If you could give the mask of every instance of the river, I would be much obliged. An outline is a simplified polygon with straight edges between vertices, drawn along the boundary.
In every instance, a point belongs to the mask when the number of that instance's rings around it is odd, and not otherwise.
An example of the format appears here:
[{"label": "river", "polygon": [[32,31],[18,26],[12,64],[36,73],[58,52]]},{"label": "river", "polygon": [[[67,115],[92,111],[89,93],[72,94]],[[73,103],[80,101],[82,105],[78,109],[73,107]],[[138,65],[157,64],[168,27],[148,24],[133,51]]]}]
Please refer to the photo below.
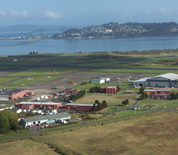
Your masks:
[{"label": "river", "polygon": [[[131,51],[135,50],[139,51],[146,50],[167,49],[174,49],[178,48],[178,36],[174,37],[148,37],[130,38],[126,38],[104,39],[49,39],[43,40],[30,44],[14,46],[4,47],[0,47],[0,55],[14,55],[29,54],[29,53],[34,51],[40,53],[38,54],[45,53],[64,53],[85,52],[104,52],[109,51],[107,52],[116,51]],[[26,41],[24,40],[0,40],[0,45],[4,45],[22,42]]]}]

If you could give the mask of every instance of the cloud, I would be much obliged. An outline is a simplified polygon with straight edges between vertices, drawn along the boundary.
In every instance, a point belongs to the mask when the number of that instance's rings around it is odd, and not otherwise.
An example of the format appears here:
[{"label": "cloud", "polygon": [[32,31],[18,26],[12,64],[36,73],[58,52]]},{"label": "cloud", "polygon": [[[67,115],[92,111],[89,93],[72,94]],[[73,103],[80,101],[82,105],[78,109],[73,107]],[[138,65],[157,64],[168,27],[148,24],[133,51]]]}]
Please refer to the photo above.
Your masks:
[{"label": "cloud", "polygon": [[6,17],[7,15],[8,14],[4,11],[0,11],[0,17]]},{"label": "cloud", "polygon": [[12,17],[24,17],[25,18],[29,16],[27,12],[26,11],[22,11],[10,10],[9,16],[10,15]]},{"label": "cloud", "polygon": [[62,15],[57,13],[55,13],[51,11],[45,11],[44,14],[45,17],[52,19],[61,19],[62,17]]},{"label": "cloud", "polygon": [[2,10],[0,10],[0,18],[3,19],[3,18],[6,19],[12,19],[21,18],[25,18],[29,17],[29,14],[25,11],[18,11],[14,10],[6,11],[6,12]]},{"label": "cloud", "polygon": [[147,10],[146,13],[152,15],[163,15],[167,16],[178,15],[178,11],[173,9],[167,8],[158,8],[160,9],[155,9]]}]

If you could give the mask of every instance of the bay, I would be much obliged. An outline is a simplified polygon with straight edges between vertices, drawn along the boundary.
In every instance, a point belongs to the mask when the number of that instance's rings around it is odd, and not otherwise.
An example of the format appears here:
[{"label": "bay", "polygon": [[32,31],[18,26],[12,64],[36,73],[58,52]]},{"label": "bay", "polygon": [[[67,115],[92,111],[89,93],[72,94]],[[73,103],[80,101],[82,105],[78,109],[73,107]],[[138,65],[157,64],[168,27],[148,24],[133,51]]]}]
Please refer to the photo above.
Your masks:
[{"label": "bay", "polygon": [[[125,51],[131,51],[135,50],[140,51],[146,50],[169,49],[174,49],[178,48],[178,36],[174,37],[149,37],[129,38],[125,38],[103,39],[51,39],[41,40],[37,42],[30,44],[14,46],[2,47],[0,47],[0,55],[14,55],[29,54],[29,53],[34,51],[40,53],[38,54],[47,53],[64,53],[85,52],[98,52]],[[0,45],[5,45],[17,43],[26,41],[28,40],[0,40]]]}]

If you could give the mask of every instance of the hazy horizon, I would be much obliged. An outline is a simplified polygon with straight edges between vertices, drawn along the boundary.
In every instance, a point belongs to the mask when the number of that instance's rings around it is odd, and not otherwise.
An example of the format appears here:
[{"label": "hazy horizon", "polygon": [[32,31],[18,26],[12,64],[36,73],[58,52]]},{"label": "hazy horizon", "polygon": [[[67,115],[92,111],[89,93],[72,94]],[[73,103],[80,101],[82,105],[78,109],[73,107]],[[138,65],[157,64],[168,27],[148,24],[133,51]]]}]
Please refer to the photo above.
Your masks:
[{"label": "hazy horizon", "polygon": [[1,26],[10,26],[22,24],[29,25],[29,24],[36,25],[47,25],[75,27],[81,27],[93,25],[100,25],[106,23],[113,22],[117,22],[120,24],[130,22],[149,23],[174,22],[178,23],[178,17],[177,19],[178,12],[177,8],[178,4],[178,1],[174,0],[171,1],[167,0],[127,0],[123,1],[119,0],[110,0],[112,1],[104,0],[90,0],[92,1],[74,0],[76,1],[70,0],[66,1],[60,0],[47,1],[39,0],[37,1],[33,0],[29,1],[19,0],[14,1],[10,0],[6,0],[1,3],[2,8],[0,10],[0,20]]}]

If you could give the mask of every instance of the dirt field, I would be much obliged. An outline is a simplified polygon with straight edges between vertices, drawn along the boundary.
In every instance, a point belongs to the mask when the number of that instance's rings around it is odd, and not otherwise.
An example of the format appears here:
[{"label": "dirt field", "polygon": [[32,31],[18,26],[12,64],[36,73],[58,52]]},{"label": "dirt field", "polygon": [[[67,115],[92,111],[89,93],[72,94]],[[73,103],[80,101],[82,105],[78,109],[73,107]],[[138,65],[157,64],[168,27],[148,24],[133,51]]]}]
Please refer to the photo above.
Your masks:
[{"label": "dirt field", "polygon": [[0,145],[0,150],[1,154],[5,155],[18,154],[35,154],[56,154],[52,151],[55,149],[50,150],[45,144],[50,144],[57,147],[61,150],[66,151],[70,150],[70,154],[86,154],[91,155],[95,154],[100,155],[128,155],[132,154],[139,155],[148,155],[152,154],[161,155],[173,155],[177,154],[178,148],[178,113],[166,112],[168,113],[156,114],[149,116],[127,120],[126,120],[100,125],[84,128],[76,129],[69,131],[62,131],[60,132],[42,136],[36,136],[31,139],[27,140],[21,140],[13,142],[8,142]]}]

